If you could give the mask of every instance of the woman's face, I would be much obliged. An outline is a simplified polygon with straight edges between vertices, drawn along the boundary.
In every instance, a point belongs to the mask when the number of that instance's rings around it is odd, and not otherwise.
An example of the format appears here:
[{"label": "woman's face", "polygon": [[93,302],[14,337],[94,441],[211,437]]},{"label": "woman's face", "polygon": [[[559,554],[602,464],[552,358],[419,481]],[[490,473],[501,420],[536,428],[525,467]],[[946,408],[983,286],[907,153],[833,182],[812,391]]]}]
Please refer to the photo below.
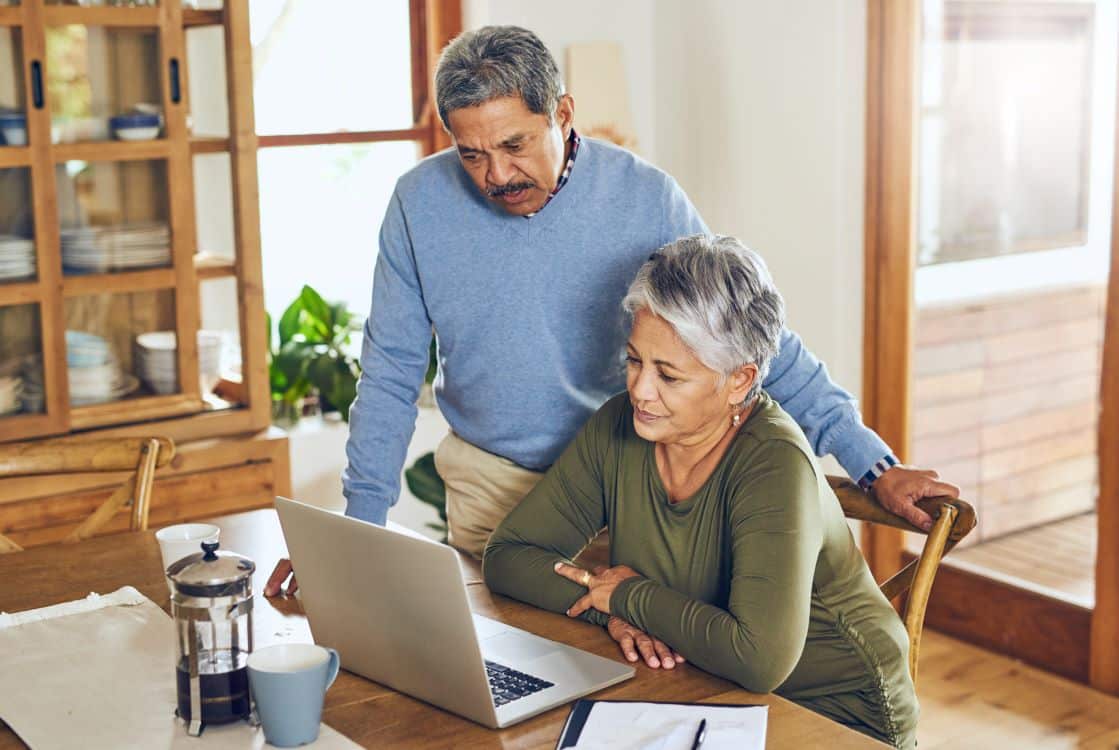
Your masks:
[{"label": "woman's face", "polygon": [[751,387],[757,372],[755,365],[747,365],[720,383],[719,374],[703,364],[679,338],[671,325],[645,308],[635,314],[627,349],[627,388],[634,411],[634,428],[643,439],[664,444],[700,444],[711,438],[718,439],[730,425],[734,406],[742,402]]}]

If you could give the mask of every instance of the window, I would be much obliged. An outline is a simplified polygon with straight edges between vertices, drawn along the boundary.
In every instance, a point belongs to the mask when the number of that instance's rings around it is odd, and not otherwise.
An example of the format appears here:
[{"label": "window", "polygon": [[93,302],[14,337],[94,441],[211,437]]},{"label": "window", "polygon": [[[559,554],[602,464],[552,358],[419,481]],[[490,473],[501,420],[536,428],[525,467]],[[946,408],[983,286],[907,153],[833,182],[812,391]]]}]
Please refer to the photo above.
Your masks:
[{"label": "window", "polygon": [[1087,237],[1090,153],[1093,124],[1092,102],[1094,7],[1088,3],[993,2],[952,1],[926,3],[922,70],[921,149],[922,169],[919,262],[924,265],[1083,245]]},{"label": "window", "polygon": [[258,160],[265,302],[275,320],[306,282],[328,299],[343,301],[361,317],[369,308],[380,224],[397,178],[427,154],[447,145],[428,96],[433,56],[462,27],[457,4],[402,0],[371,3],[327,2],[320,0],[256,0],[250,5],[254,63],[255,111],[260,150]]},{"label": "window", "polygon": [[1110,240],[1115,83],[1117,46],[1114,34],[1119,8],[1113,2],[1012,0],[991,3],[972,0],[923,0],[919,103],[916,301],[919,307],[1095,283],[1107,275]]}]

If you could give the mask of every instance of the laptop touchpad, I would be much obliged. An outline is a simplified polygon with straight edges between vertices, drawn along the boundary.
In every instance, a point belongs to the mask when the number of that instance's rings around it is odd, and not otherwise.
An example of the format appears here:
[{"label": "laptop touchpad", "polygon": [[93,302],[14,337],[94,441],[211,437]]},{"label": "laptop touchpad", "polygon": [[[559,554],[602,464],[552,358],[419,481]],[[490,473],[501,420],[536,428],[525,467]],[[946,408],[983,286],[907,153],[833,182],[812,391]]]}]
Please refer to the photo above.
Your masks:
[{"label": "laptop touchpad", "polygon": [[486,657],[500,661],[502,660],[523,662],[539,658],[559,650],[559,644],[542,639],[535,638],[523,633],[509,631],[483,640],[481,645]]}]

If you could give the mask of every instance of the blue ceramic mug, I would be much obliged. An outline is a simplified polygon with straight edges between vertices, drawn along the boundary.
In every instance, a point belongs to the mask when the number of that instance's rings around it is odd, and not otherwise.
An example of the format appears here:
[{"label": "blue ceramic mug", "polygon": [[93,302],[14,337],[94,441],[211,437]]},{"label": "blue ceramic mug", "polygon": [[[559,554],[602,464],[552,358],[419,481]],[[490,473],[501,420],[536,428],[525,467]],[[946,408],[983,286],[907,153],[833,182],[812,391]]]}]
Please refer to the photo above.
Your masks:
[{"label": "blue ceramic mug", "polygon": [[339,654],[333,649],[313,644],[280,644],[253,651],[248,658],[248,669],[250,686],[267,742],[278,747],[293,747],[314,741],[318,736],[325,693],[337,676],[340,666]]}]

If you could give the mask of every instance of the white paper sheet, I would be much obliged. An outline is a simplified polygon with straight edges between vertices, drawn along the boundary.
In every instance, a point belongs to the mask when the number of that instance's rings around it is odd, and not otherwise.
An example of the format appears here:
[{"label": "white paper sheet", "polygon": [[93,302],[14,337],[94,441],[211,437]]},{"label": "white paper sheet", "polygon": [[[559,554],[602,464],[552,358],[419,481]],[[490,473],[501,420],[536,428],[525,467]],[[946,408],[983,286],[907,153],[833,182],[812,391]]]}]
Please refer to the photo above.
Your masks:
[{"label": "white paper sheet", "polygon": [[580,734],[575,750],[690,750],[701,720],[706,719],[706,733],[701,750],[764,750],[768,708],[764,706],[734,707],[701,705],[611,702],[596,702],[590,712]]},{"label": "white paper sheet", "polygon": [[[21,613],[0,614],[0,717],[34,750],[89,748],[153,750],[255,750],[266,747],[262,730],[244,722],[206,727],[200,738],[190,737],[173,713],[176,704],[174,624],[168,615],[134,588],[127,586],[106,596],[92,594],[85,599]],[[317,750],[348,750],[359,746],[323,724],[313,748]]]}]

